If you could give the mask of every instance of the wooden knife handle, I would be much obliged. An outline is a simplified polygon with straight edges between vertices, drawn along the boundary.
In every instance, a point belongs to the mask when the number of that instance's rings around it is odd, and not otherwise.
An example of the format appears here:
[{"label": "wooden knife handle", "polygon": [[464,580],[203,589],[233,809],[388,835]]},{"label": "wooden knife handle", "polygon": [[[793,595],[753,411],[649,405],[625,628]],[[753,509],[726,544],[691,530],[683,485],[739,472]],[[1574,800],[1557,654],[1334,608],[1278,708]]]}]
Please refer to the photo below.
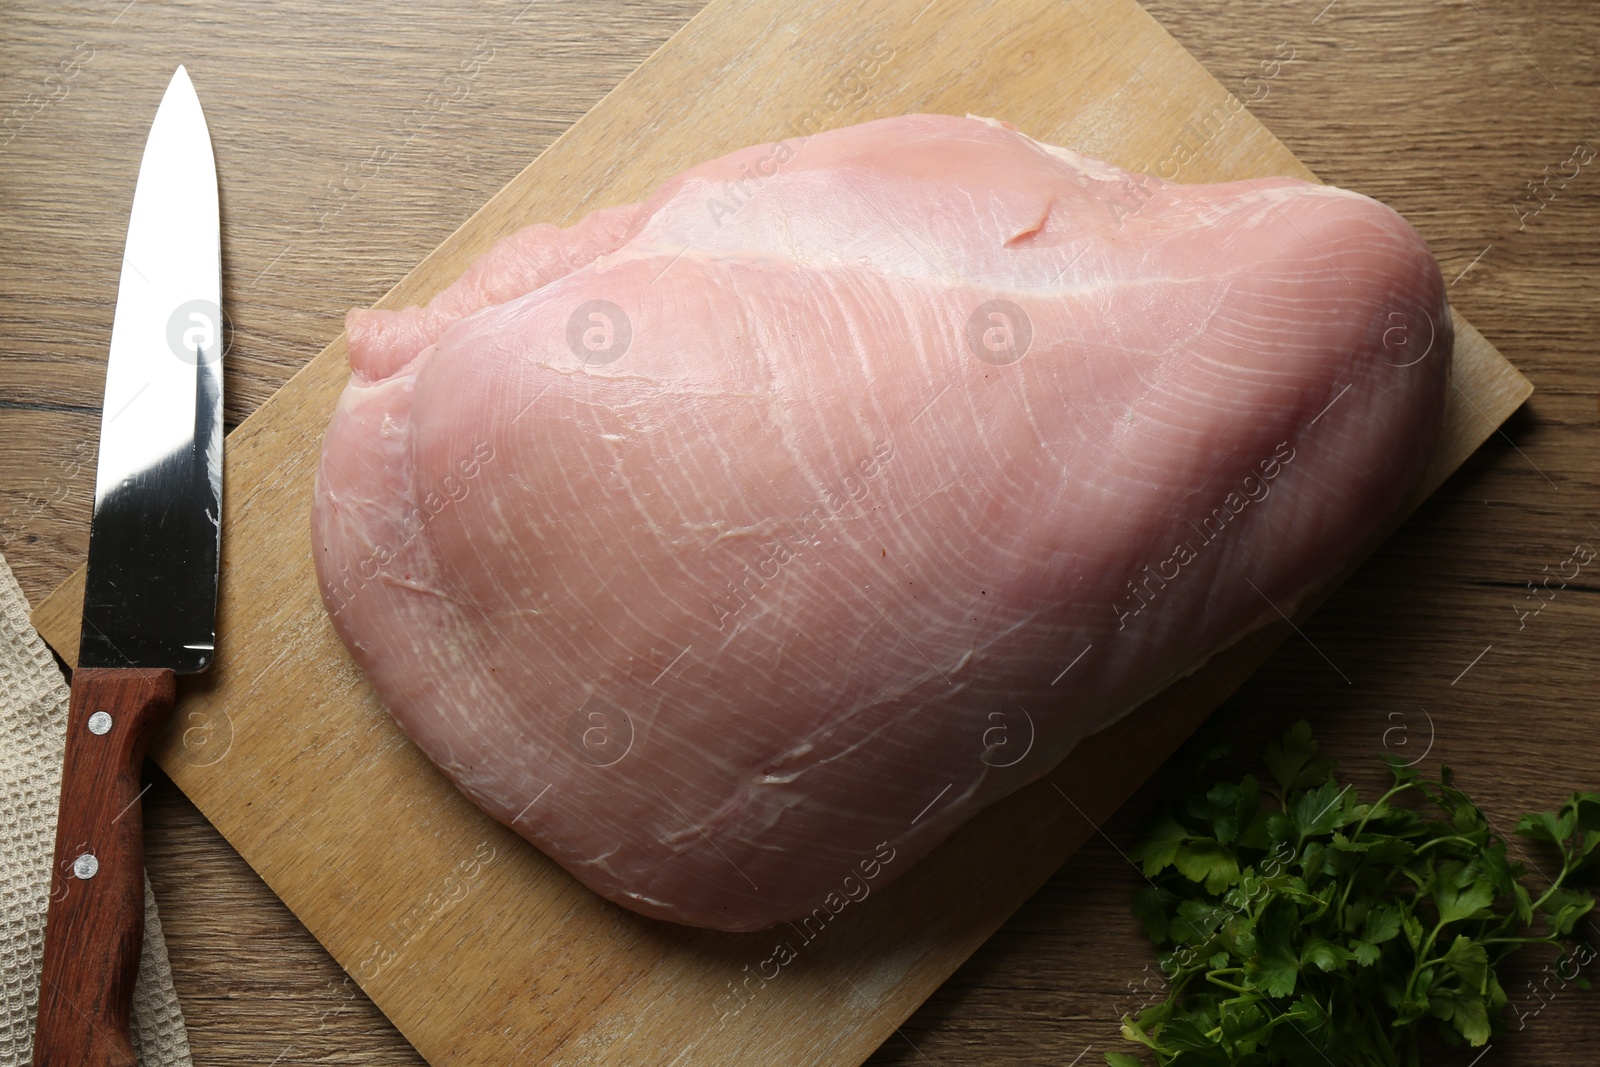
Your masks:
[{"label": "wooden knife handle", "polygon": [[73,675],[38,1015],[33,1050],[33,1067],[136,1067],[130,1032],[131,1001],[142,948],[144,909],[140,771],[154,730],[174,704],[176,678],[172,670],[80,668]]}]

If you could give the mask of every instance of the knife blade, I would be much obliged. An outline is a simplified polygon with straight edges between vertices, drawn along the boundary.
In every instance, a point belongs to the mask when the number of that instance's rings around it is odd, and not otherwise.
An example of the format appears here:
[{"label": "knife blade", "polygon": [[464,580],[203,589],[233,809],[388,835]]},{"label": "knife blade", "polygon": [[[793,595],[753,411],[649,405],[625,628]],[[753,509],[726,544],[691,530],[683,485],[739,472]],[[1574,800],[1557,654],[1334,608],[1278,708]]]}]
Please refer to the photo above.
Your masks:
[{"label": "knife blade", "polygon": [[149,741],[175,700],[175,676],[204,670],[213,660],[221,527],[223,331],[218,190],[209,129],[187,71],[180,65],[167,86],[146,140],[128,227],[108,357],[78,667],[73,673],[34,1056],[34,1067],[134,1067],[128,1018],[142,945],[144,911],[140,772]]}]

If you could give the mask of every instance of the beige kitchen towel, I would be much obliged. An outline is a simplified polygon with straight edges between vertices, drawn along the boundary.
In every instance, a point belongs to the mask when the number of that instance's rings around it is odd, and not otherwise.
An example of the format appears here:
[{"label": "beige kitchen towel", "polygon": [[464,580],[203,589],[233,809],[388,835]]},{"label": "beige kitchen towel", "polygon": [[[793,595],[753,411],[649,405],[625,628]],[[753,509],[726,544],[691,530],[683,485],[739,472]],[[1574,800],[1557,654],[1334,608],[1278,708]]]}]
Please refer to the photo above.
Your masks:
[{"label": "beige kitchen towel", "polygon": [[[28,618],[29,607],[6,561],[0,555],[0,784],[5,796],[0,808],[0,1049],[0,1067],[21,1067],[30,1063],[39,987],[69,695],[62,673]],[[191,1054],[153,895],[145,880],[145,934],[134,999],[132,1029],[135,1046],[143,1067],[192,1067]]]}]

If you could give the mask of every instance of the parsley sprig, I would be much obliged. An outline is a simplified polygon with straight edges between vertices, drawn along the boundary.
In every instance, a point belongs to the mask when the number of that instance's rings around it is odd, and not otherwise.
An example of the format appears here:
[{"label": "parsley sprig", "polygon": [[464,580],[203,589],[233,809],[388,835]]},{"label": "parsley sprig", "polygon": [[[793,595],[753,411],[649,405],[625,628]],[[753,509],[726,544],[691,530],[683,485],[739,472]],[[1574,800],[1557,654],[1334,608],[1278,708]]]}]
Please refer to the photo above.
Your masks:
[{"label": "parsley sprig", "polygon": [[[1151,883],[1135,895],[1134,910],[1157,947],[1168,983],[1167,998],[1123,1019],[1122,1036],[1144,1047],[1159,1067],[1252,1067],[1284,1064],[1347,1067],[1417,1067],[1419,1030],[1432,1027],[1450,1044],[1482,1045],[1496,1029],[1507,998],[1496,971],[1508,956],[1529,944],[1560,947],[1559,973],[1574,975],[1596,952],[1573,937],[1575,926],[1595,906],[1592,893],[1571,883],[1600,860],[1600,793],[1576,793],[1557,811],[1523,816],[1514,833],[1547,847],[1560,861],[1547,887],[1529,889],[1526,865],[1507,856],[1507,844],[1444,767],[1434,780],[1390,757],[1391,788],[1371,804],[1334,778],[1335,762],[1319,758],[1308,724],[1301,720],[1265,754],[1272,781],[1217,781],[1157,818],[1132,854]],[[1110,1067],[1142,1067],[1143,1060],[1129,1053],[1107,1052]]]}]

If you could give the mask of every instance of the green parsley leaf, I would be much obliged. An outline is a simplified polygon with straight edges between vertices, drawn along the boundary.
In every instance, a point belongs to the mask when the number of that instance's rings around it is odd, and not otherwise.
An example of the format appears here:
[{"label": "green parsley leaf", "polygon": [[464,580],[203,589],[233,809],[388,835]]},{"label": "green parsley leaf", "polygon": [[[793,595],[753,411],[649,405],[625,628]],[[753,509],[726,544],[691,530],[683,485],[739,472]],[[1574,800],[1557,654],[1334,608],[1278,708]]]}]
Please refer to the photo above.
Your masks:
[{"label": "green parsley leaf", "polygon": [[1313,938],[1302,947],[1300,958],[1302,965],[1315,966],[1324,971],[1333,971],[1354,957],[1352,953],[1330,942],[1320,938]]},{"label": "green parsley leaf", "polygon": [[1354,959],[1360,967],[1366,967],[1377,961],[1380,955],[1380,950],[1377,945],[1363,939],[1355,939],[1350,942],[1350,950]]},{"label": "green parsley leaf", "polygon": [[1114,1051],[1104,1052],[1105,1063],[1110,1067],[1145,1067],[1144,1062],[1132,1055]]},{"label": "green parsley leaf", "polygon": [[1178,898],[1171,892],[1151,884],[1146,884],[1135,894],[1133,908],[1134,913],[1141,921],[1148,937],[1157,944],[1166,940],[1169,928],[1168,914]]},{"label": "green parsley leaf", "polygon": [[1130,854],[1131,859],[1142,864],[1142,872],[1147,878],[1156,875],[1162,868],[1173,864],[1179,846],[1192,835],[1170,815],[1166,815],[1146,830],[1144,838],[1134,848]]},{"label": "green parsley leaf", "polygon": [[1486,882],[1473,879],[1463,867],[1461,873],[1441,880],[1435,886],[1433,897],[1438,909],[1440,924],[1447,924],[1478,916],[1494,902],[1493,888]]},{"label": "green parsley leaf", "polygon": [[1579,920],[1593,910],[1595,903],[1593,896],[1587,891],[1569,888],[1557,888],[1545,895],[1541,910],[1545,912],[1551,932],[1562,937],[1571,933]]},{"label": "green parsley leaf", "polygon": [[[1597,954],[1574,940],[1574,929],[1595,907],[1594,893],[1576,881],[1600,868],[1600,793],[1574,793],[1556,811],[1525,814],[1514,825],[1531,849],[1548,849],[1556,876],[1545,885],[1530,884],[1528,866],[1508,857],[1506,843],[1445,767],[1435,779],[1387,757],[1391,787],[1370,802],[1338,779],[1302,720],[1268,748],[1264,761],[1272,780],[1264,789],[1254,776],[1196,783],[1171,810],[1158,814],[1130,854],[1152,884],[1138,890],[1132,903],[1171,983],[1167,998],[1123,1020],[1123,1037],[1147,1050],[1157,1067],[1273,1067],[1325,1062],[1355,1065],[1417,1063],[1419,1033],[1428,1028],[1447,1043],[1483,1046],[1502,1024],[1508,999],[1497,972],[1511,955],[1531,944],[1559,951],[1558,967],[1583,989],[1591,983],[1579,973]],[[1107,1067],[1144,1067],[1134,1054],[1110,1052]],[[1198,766],[1210,765],[1221,750],[1197,740]]]},{"label": "green parsley leaf", "polygon": [[1233,852],[1214,839],[1205,838],[1192,841],[1177,848],[1173,862],[1177,869],[1191,881],[1204,882],[1207,893],[1218,894],[1239,879],[1239,867]]},{"label": "green parsley leaf", "polygon": [[1398,907],[1379,904],[1367,909],[1362,928],[1362,938],[1376,946],[1396,937],[1400,930],[1402,916]]},{"label": "green parsley leaf", "polygon": [[1317,744],[1312,740],[1309,724],[1304,720],[1299,720],[1281,741],[1269,745],[1264,761],[1281,788],[1286,792],[1320,784],[1328,779],[1335,765],[1331,760],[1316,761]]},{"label": "green parsley leaf", "polygon": [[1481,1046],[1486,1043],[1491,1033],[1485,1002],[1480,996],[1469,996],[1456,999],[1454,1006],[1454,1012],[1450,1017],[1451,1025],[1474,1047]]},{"label": "green parsley leaf", "polygon": [[1461,977],[1466,987],[1481,993],[1486,983],[1488,970],[1488,955],[1486,949],[1466,935],[1457,935],[1449,951],[1440,959],[1443,963]]}]

